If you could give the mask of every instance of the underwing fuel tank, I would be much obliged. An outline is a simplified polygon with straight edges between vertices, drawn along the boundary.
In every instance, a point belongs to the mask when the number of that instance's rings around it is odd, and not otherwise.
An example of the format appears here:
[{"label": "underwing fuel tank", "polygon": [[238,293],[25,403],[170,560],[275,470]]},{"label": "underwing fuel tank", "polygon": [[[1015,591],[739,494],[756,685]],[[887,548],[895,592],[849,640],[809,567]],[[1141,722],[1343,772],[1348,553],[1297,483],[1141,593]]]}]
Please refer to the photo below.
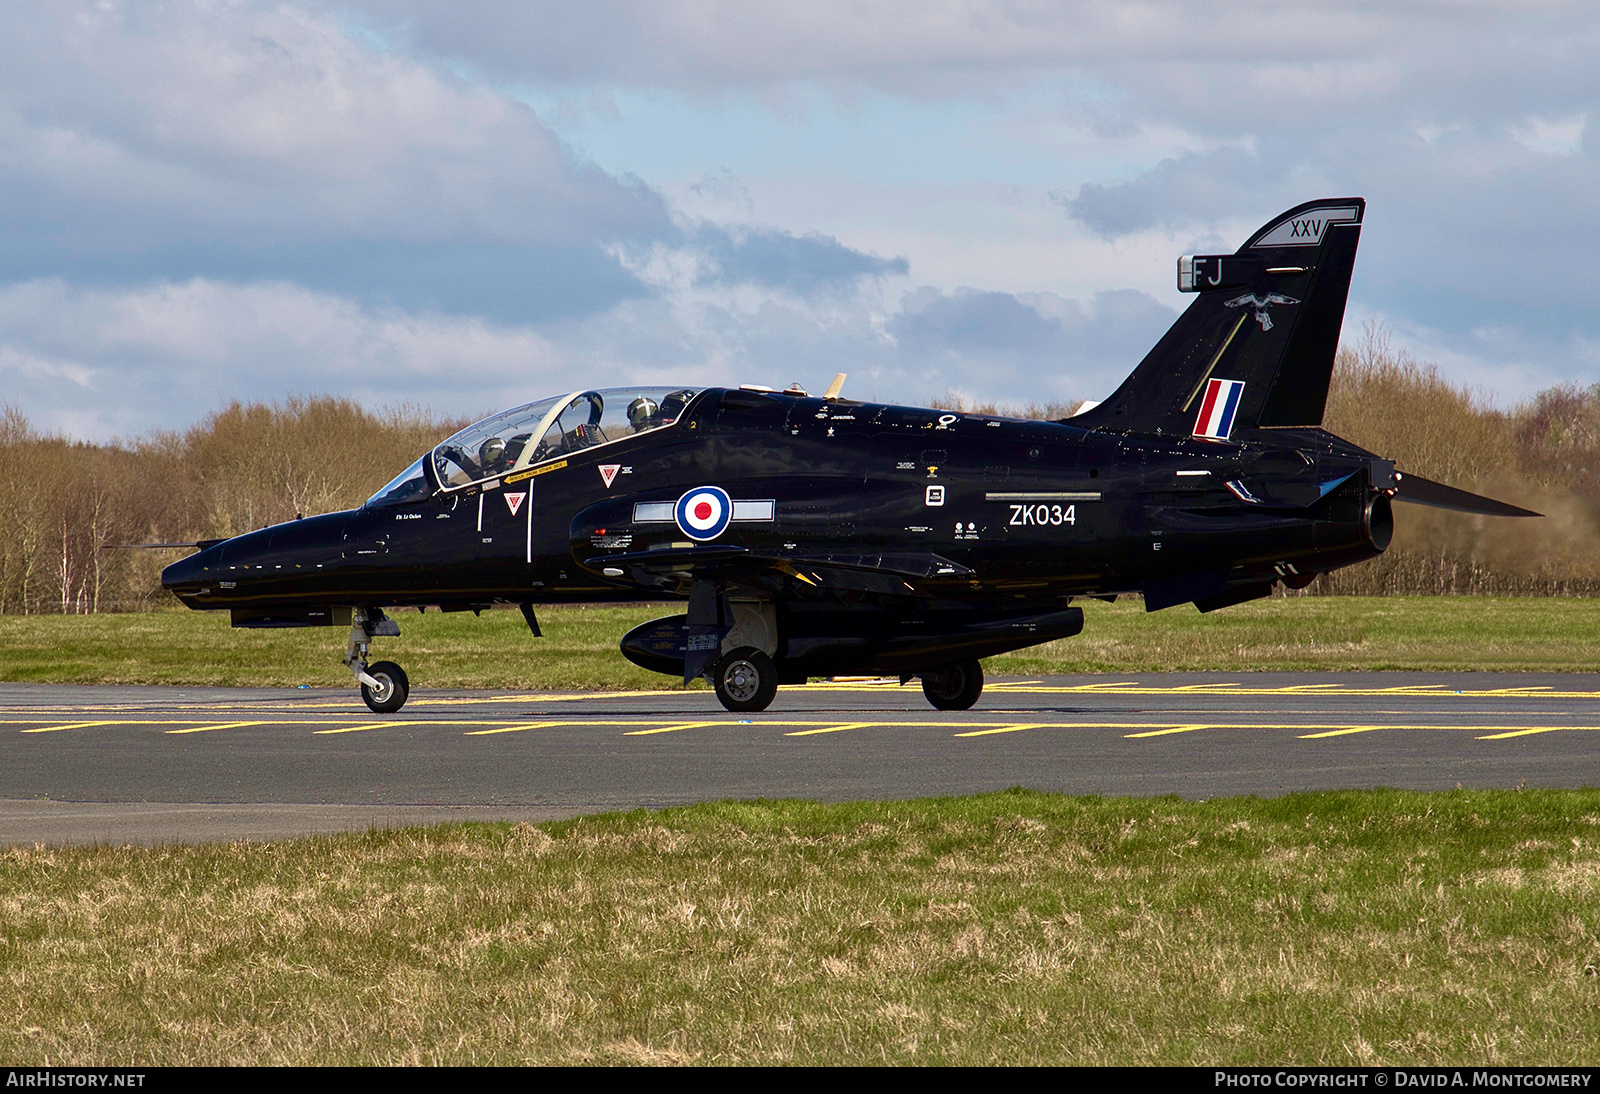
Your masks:
[{"label": "underwing fuel tank", "polygon": [[[830,612],[824,633],[807,634],[805,615],[795,612],[774,658],[780,672],[790,679],[850,673],[910,673],[960,660],[980,659],[1079,634],[1085,621],[1081,608],[1071,607],[1055,611],[1022,615],[969,611],[887,617],[883,611],[863,612],[846,627]],[[690,641],[688,615],[676,615],[645,623],[624,635],[620,648],[627,659],[646,670],[681,675]],[[958,617],[940,620],[939,615]]]}]

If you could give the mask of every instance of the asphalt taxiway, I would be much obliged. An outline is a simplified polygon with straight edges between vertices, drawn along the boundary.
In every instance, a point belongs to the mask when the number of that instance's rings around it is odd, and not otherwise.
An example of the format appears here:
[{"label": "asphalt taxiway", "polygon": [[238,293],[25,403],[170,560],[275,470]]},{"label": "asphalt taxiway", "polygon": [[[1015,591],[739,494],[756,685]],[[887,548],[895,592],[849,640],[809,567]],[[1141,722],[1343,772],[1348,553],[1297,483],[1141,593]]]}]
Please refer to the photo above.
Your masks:
[{"label": "asphalt taxiway", "polygon": [[963,794],[1020,786],[1074,793],[1207,797],[1336,788],[1600,787],[1600,676],[1561,674],[1323,673],[1189,673],[993,679],[973,711],[932,711],[915,684],[861,680],[784,688],[767,712],[743,716],[723,711],[709,692],[672,690],[609,693],[418,691],[397,715],[371,715],[353,691],[0,685],[0,843],[160,842],[272,837],[454,819],[548,819],[596,811],[759,796],[841,800]]}]

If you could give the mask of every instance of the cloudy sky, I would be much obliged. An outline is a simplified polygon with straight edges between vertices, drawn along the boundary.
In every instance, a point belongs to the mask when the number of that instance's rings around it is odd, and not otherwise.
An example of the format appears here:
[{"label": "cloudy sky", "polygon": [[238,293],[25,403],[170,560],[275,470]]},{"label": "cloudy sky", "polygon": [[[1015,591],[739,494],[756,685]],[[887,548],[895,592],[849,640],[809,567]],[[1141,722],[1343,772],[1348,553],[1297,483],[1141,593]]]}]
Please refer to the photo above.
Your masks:
[{"label": "cloudy sky", "polygon": [[1593,3],[1120,0],[728,0],[278,3],[101,0],[5,6],[0,18],[0,392],[43,427],[94,440],[185,426],[226,401],[330,393],[470,415],[575,387],[654,381],[822,385],[845,370],[852,396],[915,402],[948,391],[1011,403],[1106,395],[1184,306],[1172,283],[1178,253],[1229,250],[1274,213],[1310,197],[1364,195],[1370,202],[1346,332],[1376,318],[1417,355],[1507,404],[1553,382],[1600,382],[1600,317],[1593,304],[1600,237],[1600,138],[1588,126],[1600,93],[1600,15]]}]

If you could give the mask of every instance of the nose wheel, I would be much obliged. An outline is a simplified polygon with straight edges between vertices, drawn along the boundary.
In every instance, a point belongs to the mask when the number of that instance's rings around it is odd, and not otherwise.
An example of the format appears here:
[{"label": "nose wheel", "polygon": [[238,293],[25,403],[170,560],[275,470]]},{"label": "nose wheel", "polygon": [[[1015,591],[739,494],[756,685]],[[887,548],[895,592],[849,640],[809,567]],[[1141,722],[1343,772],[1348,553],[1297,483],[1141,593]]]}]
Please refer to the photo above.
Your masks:
[{"label": "nose wheel", "polygon": [[366,667],[365,674],[372,682],[363,681],[360,688],[363,700],[370,710],[377,713],[393,713],[403,706],[409,695],[409,681],[403,669],[393,662],[381,661]]},{"label": "nose wheel", "polygon": [[400,710],[409,696],[409,679],[399,665],[389,661],[381,661],[368,665],[367,658],[371,639],[376,636],[400,636],[398,624],[385,616],[380,608],[354,610],[344,662],[351,670],[359,685],[364,703],[375,713],[392,713]]}]

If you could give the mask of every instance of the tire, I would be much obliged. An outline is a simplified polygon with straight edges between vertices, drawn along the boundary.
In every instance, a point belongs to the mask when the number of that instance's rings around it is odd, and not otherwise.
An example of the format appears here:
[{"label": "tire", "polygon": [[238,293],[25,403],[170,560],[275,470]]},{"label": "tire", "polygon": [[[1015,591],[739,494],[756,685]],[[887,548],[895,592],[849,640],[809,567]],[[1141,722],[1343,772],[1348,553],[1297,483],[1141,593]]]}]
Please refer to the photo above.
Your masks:
[{"label": "tire", "polygon": [[742,647],[732,651],[719,660],[712,673],[712,682],[718,699],[727,710],[737,712],[755,712],[765,710],[775,698],[778,682],[776,667],[765,653],[750,647]]},{"label": "tire", "polygon": [[392,713],[401,709],[409,695],[409,681],[403,669],[393,662],[379,661],[367,667],[366,673],[380,682],[384,686],[376,689],[363,682],[361,686],[362,698],[369,709],[376,713]]},{"label": "tire", "polygon": [[971,708],[981,696],[984,684],[984,677],[979,661],[969,660],[941,668],[923,675],[922,684],[924,695],[932,706],[941,710],[966,710]]}]

